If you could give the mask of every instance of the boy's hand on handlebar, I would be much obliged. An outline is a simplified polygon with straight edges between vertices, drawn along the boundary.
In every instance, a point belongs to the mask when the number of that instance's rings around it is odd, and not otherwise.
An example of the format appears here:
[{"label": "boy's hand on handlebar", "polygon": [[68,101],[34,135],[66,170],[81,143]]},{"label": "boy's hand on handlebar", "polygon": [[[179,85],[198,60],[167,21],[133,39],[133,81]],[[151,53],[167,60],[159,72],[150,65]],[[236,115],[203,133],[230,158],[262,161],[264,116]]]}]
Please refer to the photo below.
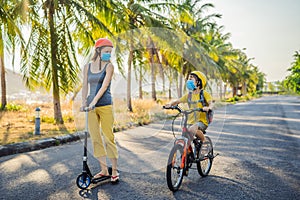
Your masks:
[{"label": "boy's hand on handlebar", "polygon": [[163,107],[168,108],[169,108],[173,105],[170,104],[167,104]]},{"label": "boy's hand on handlebar", "polygon": [[203,107],[202,110],[206,112],[210,111],[211,110],[210,107]]}]

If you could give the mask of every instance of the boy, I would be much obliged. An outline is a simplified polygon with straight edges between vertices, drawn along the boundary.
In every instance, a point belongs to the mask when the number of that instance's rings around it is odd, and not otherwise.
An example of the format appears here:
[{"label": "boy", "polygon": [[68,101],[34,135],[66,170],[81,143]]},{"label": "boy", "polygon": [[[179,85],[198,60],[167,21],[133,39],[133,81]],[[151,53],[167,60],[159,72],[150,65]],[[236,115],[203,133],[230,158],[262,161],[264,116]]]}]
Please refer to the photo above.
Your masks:
[{"label": "boy", "polygon": [[190,132],[197,136],[203,143],[205,139],[203,132],[207,129],[208,125],[208,118],[207,113],[213,109],[213,103],[211,95],[206,91],[204,90],[207,81],[206,77],[202,72],[198,71],[194,71],[189,75],[189,79],[187,82],[187,88],[189,89],[189,93],[176,100],[173,101],[166,105],[166,107],[170,107],[176,105],[180,103],[188,103],[190,109],[198,108],[202,108],[204,112],[200,112],[196,111],[188,116],[188,124],[191,125],[188,130]]}]

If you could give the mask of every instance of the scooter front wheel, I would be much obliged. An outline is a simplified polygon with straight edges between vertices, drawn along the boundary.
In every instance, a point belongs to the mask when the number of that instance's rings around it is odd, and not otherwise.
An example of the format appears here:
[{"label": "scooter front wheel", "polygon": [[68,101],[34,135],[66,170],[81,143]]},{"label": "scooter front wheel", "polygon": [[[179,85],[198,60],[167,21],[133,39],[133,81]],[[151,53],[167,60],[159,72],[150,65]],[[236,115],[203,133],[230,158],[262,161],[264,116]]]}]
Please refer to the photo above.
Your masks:
[{"label": "scooter front wheel", "polygon": [[88,174],[84,173],[83,173],[81,174],[77,177],[76,183],[77,185],[80,189],[87,189],[91,183],[91,178]]}]

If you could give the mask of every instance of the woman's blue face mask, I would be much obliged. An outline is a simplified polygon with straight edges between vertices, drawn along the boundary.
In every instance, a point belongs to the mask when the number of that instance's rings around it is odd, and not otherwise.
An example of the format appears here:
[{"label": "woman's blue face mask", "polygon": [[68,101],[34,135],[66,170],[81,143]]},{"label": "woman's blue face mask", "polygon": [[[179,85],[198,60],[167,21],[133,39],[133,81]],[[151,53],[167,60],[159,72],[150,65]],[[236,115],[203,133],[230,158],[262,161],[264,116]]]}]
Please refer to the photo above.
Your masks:
[{"label": "woman's blue face mask", "polygon": [[111,53],[102,53],[101,58],[101,60],[105,61],[109,61],[111,57]]},{"label": "woman's blue face mask", "polygon": [[193,80],[188,80],[186,83],[186,85],[187,89],[192,91],[196,89],[196,85],[195,87],[194,82]]}]

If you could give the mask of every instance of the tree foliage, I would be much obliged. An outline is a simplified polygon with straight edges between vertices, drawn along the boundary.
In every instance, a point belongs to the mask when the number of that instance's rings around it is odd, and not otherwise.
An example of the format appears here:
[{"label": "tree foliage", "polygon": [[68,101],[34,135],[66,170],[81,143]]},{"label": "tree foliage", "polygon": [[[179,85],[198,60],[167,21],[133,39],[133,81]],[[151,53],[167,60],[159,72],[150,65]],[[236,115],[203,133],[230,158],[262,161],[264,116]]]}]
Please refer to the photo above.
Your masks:
[{"label": "tree foliage", "polygon": [[300,55],[298,51],[296,51],[294,55],[294,60],[291,67],[287,70],[290,71],[291,74],[289,76],[288,75],[284,81],[284,86],[289,90],[294,92],[295,93],[300,94]]},{"label": "tree foliage", "polygon": [[[135,71],[139,81],[140,95],[142,99],[142,83],[147,80],[143,77],[143,73],[151,72],[152,98],[156,99],[155,87],[156,77],[167,78],[169,82],[169,98],[171,98],[171,85],[176,84],[179,92],[183,87],[183,79],[193,70],[203,71],[209,79],[218,79],[231,86],[235,96],[237,88],[243,87],[243,93],[254,92],[262,87],[265,75],[259,71],[258,67],[251,64],[250,60],[242,50],[235,49],[229,41],[230,33],[223,33],[223,27],[218,25],[214,19],[221,18],[220,14],[207,14],[207,10],[215,8],[212,3],[205,3],[201,0],[182,0],[178,1],[172,0],[89,0],[85,1],[79,0],[37,0],[27,1],[5,1],[0,6],[0,34],[9,39],[0,41],[0,53],[4,51],[2,46],[7,46],[10,51],[14,52],[16,41],[23,45],[21,72],[27,87],[33,90],[40,87],[52,92],[55,118],[58,123],[63,123],[60,107],[60,99],[74,90],[79,83],[80,66],[78,60],[78,55],[89,58],[94,41],[100,37],[108,37],[113,40],[118,69],[127,79],[127,93],[128,109],[132,111],[131,100],[131,71]],[[299,73],[298,78],[294,75],[299,69],[299,60],[297,69],[291,68],[292,75],[288,79],[286,84],[297,89],[299,82]],[[25,26],[31,30],[25,47],[20,29]]]}]

